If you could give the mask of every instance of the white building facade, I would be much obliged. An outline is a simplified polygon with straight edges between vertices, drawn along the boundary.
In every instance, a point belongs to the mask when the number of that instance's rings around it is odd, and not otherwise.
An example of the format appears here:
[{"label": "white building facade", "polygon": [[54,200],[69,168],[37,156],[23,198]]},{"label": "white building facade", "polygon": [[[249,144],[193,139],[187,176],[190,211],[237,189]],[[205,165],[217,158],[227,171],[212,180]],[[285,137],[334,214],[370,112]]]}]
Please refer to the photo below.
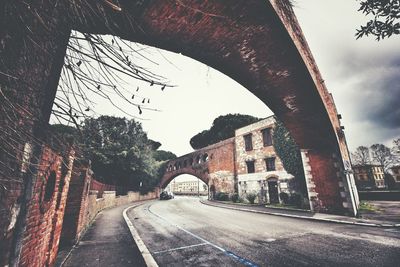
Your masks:
[{"label": "white building facade", "polygon": [[275,118],[272,116],[253,124],[246,126],[235,131],[235,150],[238,190],[239,196],[245,198],[248,193],[256,193],[258,203],[280,203],[279,193],[284,192],[290,194],[294,190],[291,185],[293,181],[294,177],[290,174],[286,172],[280,159],[277,155],[273,146],[272,136],[275,123]]}]

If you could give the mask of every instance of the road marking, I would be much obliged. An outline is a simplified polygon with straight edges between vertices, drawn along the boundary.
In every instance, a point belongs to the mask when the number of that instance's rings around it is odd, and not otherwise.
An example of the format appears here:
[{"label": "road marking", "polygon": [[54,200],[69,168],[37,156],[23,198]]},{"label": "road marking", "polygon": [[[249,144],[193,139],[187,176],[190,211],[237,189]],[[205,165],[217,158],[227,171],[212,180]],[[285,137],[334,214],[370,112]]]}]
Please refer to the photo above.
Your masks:
[{"label": "road marking", "polygon": [[176,248],[170,249],[154,252],[152,253],[154,254],[158,254],[162,253],[175,251],[179,250],[183,250],[184,249],[196,247],[206,245],[208,245],[208,243],[201,243],[199,244],[184,246]]},{"label": "road marking", "polygon": [[134,227],[132,223],[127,214],[127,211],[132,208],[134,208],[143,204],[144,204],[143,201],[142,203],[133,205],[129,207],[126,208],[123,212],[123,216],[127,224],[132,236],[142,255],[144,259],[147,266],[150,267],[158,267],[158,265],[146,246],[140,237],[137,231]]},{"label": "road marking", "polygon": [[392,232],[399,233],[400,231],[400,229],[385,229],[384,231],[388,232]]},{"label": "road marking", "polygon": [[241,257],[211,242],[206,240],[203,238],[187,230],[176,224],[171,222],[162,216],[155,213],[150,209],[152,205],[149,205],[147,209],[152,214],[162,220],[174,226],[188,234],[201,241],[205,244],[207,244],[219,250],[225,254],[226,255],[242,263],[247,266],[256,267],[258,267],[258,265],[252,262],[251,261]]}]

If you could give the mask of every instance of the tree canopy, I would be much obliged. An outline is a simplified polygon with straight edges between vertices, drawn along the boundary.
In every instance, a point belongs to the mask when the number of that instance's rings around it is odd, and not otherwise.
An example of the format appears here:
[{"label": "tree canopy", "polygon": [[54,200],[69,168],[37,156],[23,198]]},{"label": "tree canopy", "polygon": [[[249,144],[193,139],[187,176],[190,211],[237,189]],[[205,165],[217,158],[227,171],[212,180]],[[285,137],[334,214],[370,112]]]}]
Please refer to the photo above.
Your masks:
[{"label": "tree canopy", "polygon": [[400,139],[398,139],[393,141],[395,147],[390,148],[382,144],[374,144],[369,147],[361,146],[357,147],[356,151],[351,154],[353,164],[359,165],[378,164],[383,166],[386,174],[388,170],[392,165],[399,164],[400,159],[399,154],[400,149],[399,148]]},{"label": "tree canopy", "polygon": [[236,129],[243,127],[256,122],[261,119],[249,115],[237,114],[228,114],[217,117],[214,121],[210,129],[202,131],[191,138],[190,143],[193,149],[199,149],[218,142],[229,138],[234,137]]},{"label": "tree canopy", "polygon": [[357,29],[356,36],[357,39],[362,38],[360,37],[371,35],[375,36],[378,41],[385,38],[389,37],[395,34],[400,34],[400,0],[360,0],[360,6],[359,11],[368,16],[370,15],[374,17],[365,24],[366,25],[361,25],[360,29]]},{"label": "tree canopy", "polygon": [[382,144],[373,144],[370,148],[373,161],[383,166],[385,171],[386,172],[392,163],[393,164],[395,161],[395,157],[393,154],[391,149]]},{"label": "tree canopy", "polygon": [[121,118],[109,116],[102,116],[98,118],[90,118],[85,120],[81,128],[81,133],[79,136],[76,129],[68,126],[56,125],[51,128],[66,136],[75,135],[76,144],[82,152],[84,158],[91,160],[93,171],[96,179],[104,183],[117,185],[130,190],[140,190],[144,192],[152,190],[158,183],[163,173],[162,167],[162,163],[177,156],[171,152],[159,150],[156,150],[162,145],[158,142],[148,138],[140,123],[132,119]]},{"label": "tree canopy", "polygon": [[358,146],[360,147],[357,147],[355,152],[351,153],[353,164],[358,165],[363,165],[370,164],[371,162],[370,155],[370,151],[368,147],[362,146]]}]

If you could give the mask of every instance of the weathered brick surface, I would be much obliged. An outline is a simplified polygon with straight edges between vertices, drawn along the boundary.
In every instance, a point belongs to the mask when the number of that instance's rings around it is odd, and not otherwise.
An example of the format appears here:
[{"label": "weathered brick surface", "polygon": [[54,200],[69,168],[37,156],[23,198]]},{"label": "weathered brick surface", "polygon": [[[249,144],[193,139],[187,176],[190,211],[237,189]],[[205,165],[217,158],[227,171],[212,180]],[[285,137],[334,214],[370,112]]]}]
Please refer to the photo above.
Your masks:
[{"label": "weathered brick surface", "polygon": [[110,185],[101,183],[93,179],[90,184],[90,190],[94,190],[98,191],[98,197],[101,198],[103,194],[104,191],[116,191],[116,189],[115,185]]},{"label": "weathered brick surface", "polygon": [[86,162],[78,162],[73,166],[71,179],[70,184],[70,189],[68,193],[66,204],[64,220],[62,232],[61,237],[61,245],[68,245],[74,243],[77,238],[78,238],[81,231],[85,224],[85,219],[88,208],[88,200],[89,190],[91,179],[91,172],[89,166]]},{"label": "weathered brick surface", "polygon": [[210,186],[214,192],[224,192],[233,193],[235,189],[235,158],[234,160],[235,147],[234,138],[231,138],[203,148],[180,157],[178,159],[169,161],[164,175],[160,183],[160,187],[165,188],[169,182],[179,175],[184,174],[190,174],[198,178]]},{"label": "weathered brick surface", "polygon": [[[20,257],[20,266],[45,266],[53,264],[58,251],[58,244],[61,231],[64,214],[64,209],[71,175],[71,171],[61,173],[62,165],[65,164],[67,169],[71,169],[73,162],[73,152],[71,152],[66,159],[53,151],[49,147],[44,147],[42,154],[38,173],[34,189],[34,195],[30,200],[28,206],[26,230],[25,228]],[[54,183],[51,182],[51,177],[54,177]]]}]

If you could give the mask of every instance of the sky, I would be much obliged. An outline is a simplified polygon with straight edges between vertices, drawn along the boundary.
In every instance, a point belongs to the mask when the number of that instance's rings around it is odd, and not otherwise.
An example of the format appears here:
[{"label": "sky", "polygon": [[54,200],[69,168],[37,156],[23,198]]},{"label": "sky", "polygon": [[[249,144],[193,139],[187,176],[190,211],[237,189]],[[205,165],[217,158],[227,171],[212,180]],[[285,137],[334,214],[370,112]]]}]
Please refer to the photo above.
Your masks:
[{"label": "sky", "polygon": [[[383,143],[391,147],[393,138],[400,138],[400,37],[396,36],[378,42],[372,37],[355,40],[356,29],[368,19],[357,11],[359,2],[352,0],[297,0],[294,7],[296,15],[329,91],[333,94],[338,111],[343,117],[342,121],[350,150],[354,150],[357,146],[364,145],[369,146],[375,143]],[[151,99],[150,107],[157,108],[160,112],[146,111],[140,116],[143,127],[149,137],[162,143],[161,149],[171,151],[179,156],[191,152],[190,138],[199,132],[209,128],[216,117],[230,113],[242,113],[262,118],[273,114],[262,102],[243,87],[225,75],[203,64],[181,55],[154,48],[139,46],[142,54],[156,63],[150,63],[145,60],[137,59],[141,64],[153,72],[163,76],[175,87],[161,91],[159,86],[152,86],[133,80],[125,80],[125,86],[133,88],[140,87],[139,93]],[[106,101],[93,96],[93,100],[97,103],[94,110],[99,114],[121,116],[125,116]],[[122,100],[115,98],[117,105],[123,108],[132,109],[132,113],[137,115],[137,110],[126,105]]]}]

